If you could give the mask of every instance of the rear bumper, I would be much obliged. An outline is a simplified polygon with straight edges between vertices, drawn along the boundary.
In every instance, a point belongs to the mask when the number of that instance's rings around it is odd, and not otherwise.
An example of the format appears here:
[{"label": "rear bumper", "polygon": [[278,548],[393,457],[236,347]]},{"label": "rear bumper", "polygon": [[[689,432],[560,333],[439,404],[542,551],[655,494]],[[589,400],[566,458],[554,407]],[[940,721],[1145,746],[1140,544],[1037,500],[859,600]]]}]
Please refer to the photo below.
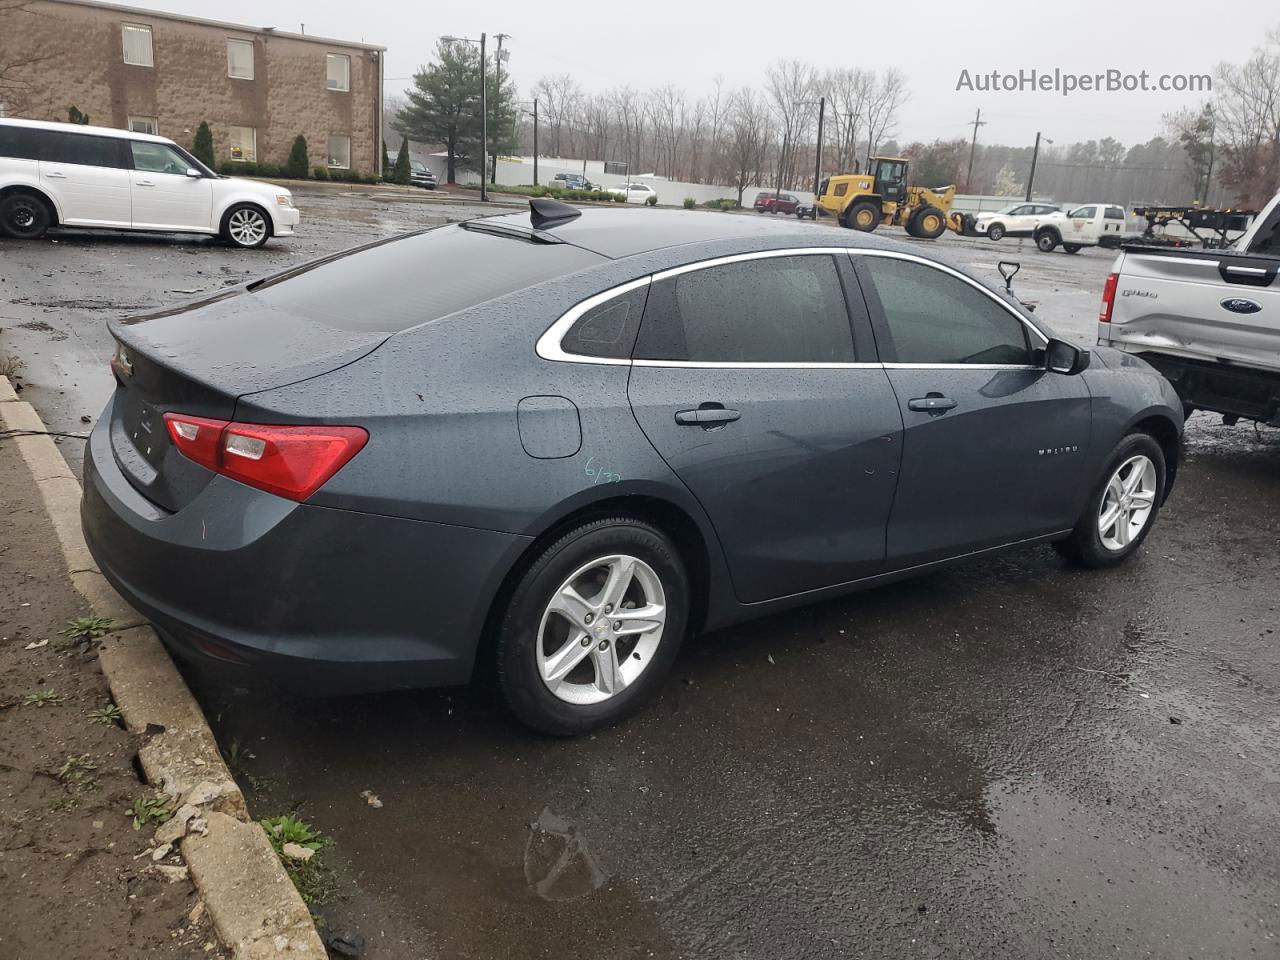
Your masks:
[{"label": "rear bumper", "polygon": [[197,497],[177,513],[166,513],[141,496],[118,468],[109,440],[110,405],[90,437],[85,457],[82,526],[89,549],[108,582],[151,619],[168,645],[186,658],[314,693],[348,693],[465,683],[469,678],[488,606],[502,572],[528,541],[513,535],[294,503],[216,476]]},{"label": "rear bumper", "polygon": [[1215,363],[1150,352],[1130,351],[1159,370],[1174,387],[1184,406],[1267,423],[1280,424],[1280,371],[1270,372],[1233,364]]}]

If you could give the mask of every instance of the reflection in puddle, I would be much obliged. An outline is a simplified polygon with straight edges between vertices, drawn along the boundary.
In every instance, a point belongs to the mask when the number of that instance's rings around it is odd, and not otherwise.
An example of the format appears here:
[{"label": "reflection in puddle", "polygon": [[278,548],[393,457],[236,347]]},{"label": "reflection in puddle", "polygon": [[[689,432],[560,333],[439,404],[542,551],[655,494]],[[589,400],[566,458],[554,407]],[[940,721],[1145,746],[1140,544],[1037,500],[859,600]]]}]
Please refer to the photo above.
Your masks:
[{"label": "reflection in puddle", "polygon": [[599,888],[607,878],[587,848],[585,841],[573,823],[558,816],[548,808],[544,809],[538,818],[530,824],[530,833],[526,846],[524,858],[525,875],[531,889],[546,901],[562,901],[580,898]]}]

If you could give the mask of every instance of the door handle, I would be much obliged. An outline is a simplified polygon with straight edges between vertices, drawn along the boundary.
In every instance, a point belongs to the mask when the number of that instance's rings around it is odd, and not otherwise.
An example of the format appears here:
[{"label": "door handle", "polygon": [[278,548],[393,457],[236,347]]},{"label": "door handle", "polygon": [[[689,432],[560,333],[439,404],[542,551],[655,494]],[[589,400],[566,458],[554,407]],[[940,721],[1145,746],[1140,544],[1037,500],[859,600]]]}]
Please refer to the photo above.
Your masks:
[{"label": "door handle", "polygon": [[935,394],[921,398],[909,399],[908,408],[913,411],[927,412],[933,414],[940,414],[957,406],[956,400]]},{"label": "door handle", "polygon": [[57,171],[52,171],[45,174],[46,177],[50,179],[67,179],[67,174]]},{"label": "door handle", "polygon": [[695,410],[684,410],[675,412],[675,422],[680,425],[696,425],[706,427],[711,427],[735,421],[740,418],[740,412],[719,406],[705,406]]},{"label": "door handle", "polygon": [[154,181],[148,180],[137,180],[134,185],[150,187],[155,185]]}]

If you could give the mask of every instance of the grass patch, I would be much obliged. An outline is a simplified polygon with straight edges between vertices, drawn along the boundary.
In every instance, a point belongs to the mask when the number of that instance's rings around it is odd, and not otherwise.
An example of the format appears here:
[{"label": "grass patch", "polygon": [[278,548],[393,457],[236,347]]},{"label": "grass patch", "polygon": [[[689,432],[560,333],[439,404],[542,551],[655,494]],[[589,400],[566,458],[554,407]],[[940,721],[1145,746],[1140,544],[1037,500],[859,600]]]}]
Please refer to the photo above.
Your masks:
[{"label": "grass patch", "polygon": [[85,754],[69,756],[56,774],[57,779],[66,787],[87,787],[92,786],[96,779],[94,773],[98,768],[98,764],[92,759],[91,754]]},{"label": "grass patch", "polygon": [[27,706],[33,706],[40,708],[46,705],[55,705],[59,704],[63,701],[63,697],[51,688],[26,695],[22,700],[22,705]]},{"label": "grass patch", "polygon": [[133,830],[138,831],[145,825],[152,824],[159,826],[173,817],[173,801],[167,795],[159,794],[154,796],[136,798],[126,813],[132,817],[132,824]]},{"label": "grass patch", "polygon": [[112,618],[107,618],[95,616],[82,616],[67,620],[67,627],[60,632],[62,636],[74,641],[86,641],[98,638],[105,634],[113,622]]},{"label": "grass patch", "polygon": [[[336,895],[337,885],[331,870],[324,862],[325,851],[332,846],[332,841],[299,817],[288,814],[261,820],[260,823],[286,871],[307,905],[324,906]],[[302,860],[285,855],[284,844],[293,844],[314,852],[310,859]]]},{"label": "grass patch", "polygon": [[86,715],[91,722],[105,725],[114,725],[119,723],[122,719],[122,715],[120,709],[114,704],[109,704],[101,708],[91,711]]}]

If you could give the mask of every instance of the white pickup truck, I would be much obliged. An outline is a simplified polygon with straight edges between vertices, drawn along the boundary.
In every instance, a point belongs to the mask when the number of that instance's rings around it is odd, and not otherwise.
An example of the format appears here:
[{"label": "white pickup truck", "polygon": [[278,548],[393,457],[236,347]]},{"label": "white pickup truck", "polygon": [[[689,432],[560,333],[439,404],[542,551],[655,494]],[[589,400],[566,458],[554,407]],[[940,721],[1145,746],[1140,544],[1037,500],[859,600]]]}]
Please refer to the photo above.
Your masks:
[{"label": "white pickup truck", "polygon": [[1118,247],[1126,237],[1126,212],[1122,206],[1104,203],[1091,203],[1076,207],[1067,212],[1051,213],[1041,218],[1035,229],[1033,236],[1037,247],[1041,252],[1050,253],[1060,244],[1066,253],[1075,254],[1084,246]]},{"label": "white pickup truck", "polygon": [[1140,357],[1161,371],[1174,385],[1188,414],[1197,409],[1220,413],[1228,424],[1244,419],[1280,426],[1280,227],[1280,198],[1277,194],[1234,247],[1223,250],[1194,250],[1125,244],[1105,284],[1099,320],[1099,343]]}]

